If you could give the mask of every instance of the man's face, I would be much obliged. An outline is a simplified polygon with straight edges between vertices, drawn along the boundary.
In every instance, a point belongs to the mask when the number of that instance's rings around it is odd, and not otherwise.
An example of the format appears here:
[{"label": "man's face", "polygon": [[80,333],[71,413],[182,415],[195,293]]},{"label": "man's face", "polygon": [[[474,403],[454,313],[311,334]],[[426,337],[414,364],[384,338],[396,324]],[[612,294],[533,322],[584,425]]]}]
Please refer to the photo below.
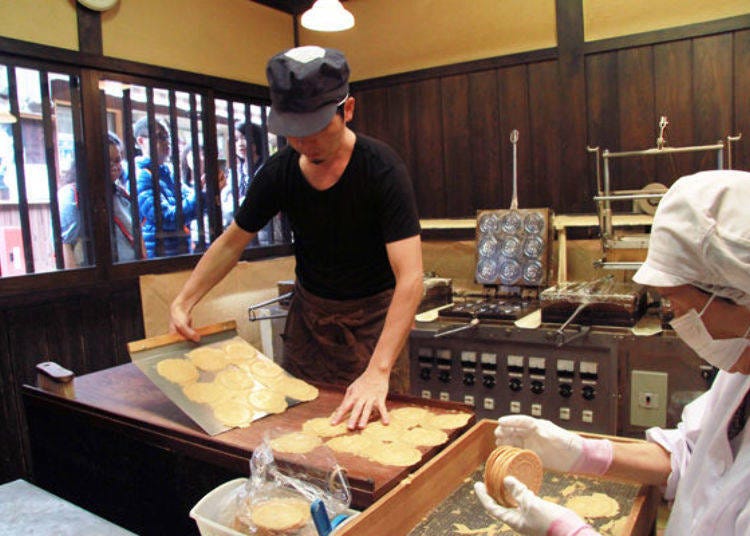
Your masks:
[{"label": "man's face", "polygon": [[344,105],[344,117],[336,113],[330,123],[321,131],[306,137],[287,137],[288,143],[298,152],[309,160],[312,164],[320,165],[329,162],[336,154],[340,148],[343,141],[346,128],[346,122],[350,120],[353,115],[354,99],[350,97]]},{"label": "man's face", "polygon": [[109,143],[109,154],[110,176],[110,180],[114,182],[118,181],[122,175],[123,170],[122,167],[122,155],[119,147],[113,143]]},{"label": "man's face", "polygon": [[[171,143],[169,135],[165,129],[161,125],[157,124],[156,132],[157,142],[157,155],[158,163],[162,164],[169,158],[171,151]],[[139,136],[137,140],[140,146],[144,156],[150,156],[150,145],[148,136]]]}]

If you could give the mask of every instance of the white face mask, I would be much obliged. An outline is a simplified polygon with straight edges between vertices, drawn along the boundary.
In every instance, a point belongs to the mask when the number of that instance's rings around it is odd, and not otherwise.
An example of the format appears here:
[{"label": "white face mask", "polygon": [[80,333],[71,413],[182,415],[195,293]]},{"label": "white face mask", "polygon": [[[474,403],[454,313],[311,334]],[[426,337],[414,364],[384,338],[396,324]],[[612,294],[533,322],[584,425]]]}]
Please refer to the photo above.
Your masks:
[{"label": "white face mask", "polygon": [[672,320],[670,324],[680,338],[702,358],[715,367],[727,371],[734,365],[750,343],[746,337],[750,332],[750,326],[742,338],[713,339],[700,318],[717,295],[713,294],[699,314],[693,307],[684,315]]}]

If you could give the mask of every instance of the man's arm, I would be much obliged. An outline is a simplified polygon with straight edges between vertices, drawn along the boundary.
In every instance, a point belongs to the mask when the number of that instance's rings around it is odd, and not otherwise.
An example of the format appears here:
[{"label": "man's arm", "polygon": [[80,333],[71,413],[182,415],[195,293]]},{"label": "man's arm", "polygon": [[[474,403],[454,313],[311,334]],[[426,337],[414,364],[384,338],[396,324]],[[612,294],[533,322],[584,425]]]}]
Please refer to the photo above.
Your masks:
[{"label": "man's arm", "polygon": [[332,423],[339,423],[347,413],[351,412],[348,422],[349,429],[365,427],[374,408],[380,412],[382,421],[388,424],[388,416],[385,402],[388,392],[389,378],[391,370],[407,338],[414,321],[414,316],[423,295],[423,273],[421,243],[420,236],[415,236],[390,243],[386,245],[389,260],[396,279],[396,284],[392,300],[389,306],[382,331],[365,372],[348,387],[344,400],[334,413]]},{"label": "man's arm", "polygon": [[192,327],[191,311],[204,295],[227,275],[230,270],[235,266],[248,243],[255,237],[256,233],[251,233],[243,230],[233,221],[230,226],[217,238],[202,257],[185,284],[171,305],[170,310],[170,332],[176,332],[192,340],[197,341],[201,338]]}]

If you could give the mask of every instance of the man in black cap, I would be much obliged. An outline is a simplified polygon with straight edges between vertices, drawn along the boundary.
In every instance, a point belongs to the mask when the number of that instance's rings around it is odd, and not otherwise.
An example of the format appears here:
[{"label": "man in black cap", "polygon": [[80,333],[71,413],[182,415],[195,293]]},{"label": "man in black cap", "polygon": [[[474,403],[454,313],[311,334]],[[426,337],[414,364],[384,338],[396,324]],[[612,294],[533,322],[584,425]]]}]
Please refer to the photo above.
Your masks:
[{"label": "man in black cap", "polygon": [[420,229],[412,186],[404,162],[384,143],[354,132],[346,126],[353,116],[356,99],[349,96],[349,67],[341,51],[306,45],[275,55],[267,65],[272,107],[268,120],[269,130],[286,138],[289,144],[270,158],[255,177],[234,221],[208,250],[171,306],[171,329],[197,341],[198,336],[191,327],[190,312],[197,302],[232,269],[248,243],[279,210],[287,214],[294,237],[296,284],[286,323],[283,367],[292,374],[307,380],[349,384],[344,400],[331,418],[334,425],[349,415],[348,428],[364,427],[373,411],[378,411],[384,423],[389,421],[385,400],[389,390],[404,391],[408,384],[408,361],[404,346],[423,292]]}]

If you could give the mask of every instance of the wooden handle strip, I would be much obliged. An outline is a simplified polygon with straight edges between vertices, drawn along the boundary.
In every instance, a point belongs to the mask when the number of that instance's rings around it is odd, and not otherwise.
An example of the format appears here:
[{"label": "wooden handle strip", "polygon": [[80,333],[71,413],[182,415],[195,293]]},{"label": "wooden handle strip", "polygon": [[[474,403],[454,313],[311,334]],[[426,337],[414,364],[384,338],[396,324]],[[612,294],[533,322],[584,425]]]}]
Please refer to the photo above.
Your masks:
[{"label": "wooden handle strip", "polygon": [[[127,348],[130,354],[136,353],[142,351],[169,345],[187,340],[185,337],[177,333],[169,333],[127,343]],[[195,330],[200,336],[205,336],[225,331],[236,329],[236,321],[232,320],[206,326],[200,327]]]}]

